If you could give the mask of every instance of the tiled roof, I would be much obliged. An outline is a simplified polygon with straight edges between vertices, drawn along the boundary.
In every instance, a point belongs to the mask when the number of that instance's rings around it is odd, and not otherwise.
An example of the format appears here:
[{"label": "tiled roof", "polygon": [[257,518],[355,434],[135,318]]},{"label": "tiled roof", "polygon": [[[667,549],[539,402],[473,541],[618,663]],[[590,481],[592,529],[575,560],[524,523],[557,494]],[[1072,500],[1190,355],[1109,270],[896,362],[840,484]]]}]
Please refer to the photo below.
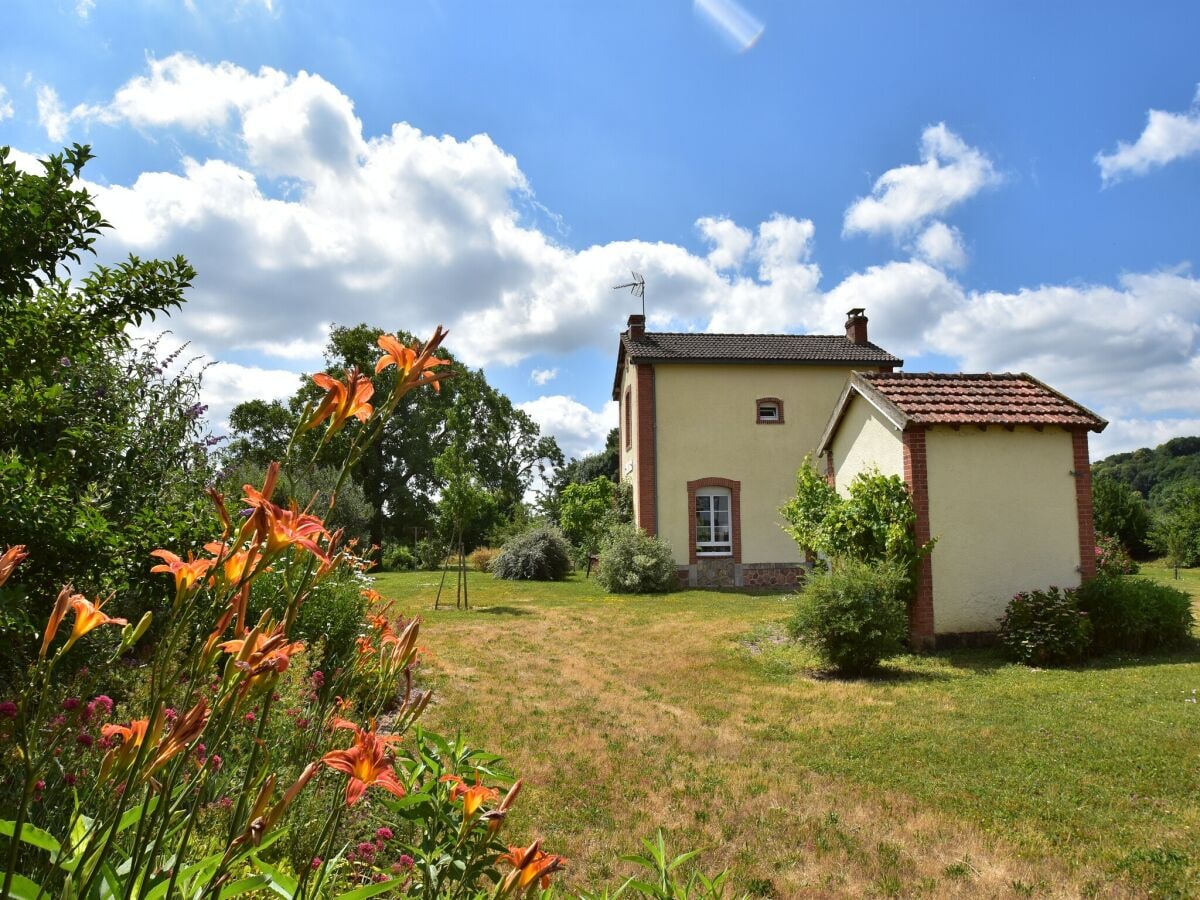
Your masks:
[{"label": "tiled roof", "polygon": [[1102,430],[1108,422],[1027,374],[858,373],[855,377],[866,383],[911,422],[922,424],[1021,425],[1054,425]]},{"label": "tiled roof", "polygon": [[632,340],[626,331],[622,336],[622,345],[627,355],[635,362],[708,361],[753,362],[846,363],[862,363],[900,366],[903,361],[871,343],[855,343],[840,335],[730,334],[646,332],[641,340]]}]

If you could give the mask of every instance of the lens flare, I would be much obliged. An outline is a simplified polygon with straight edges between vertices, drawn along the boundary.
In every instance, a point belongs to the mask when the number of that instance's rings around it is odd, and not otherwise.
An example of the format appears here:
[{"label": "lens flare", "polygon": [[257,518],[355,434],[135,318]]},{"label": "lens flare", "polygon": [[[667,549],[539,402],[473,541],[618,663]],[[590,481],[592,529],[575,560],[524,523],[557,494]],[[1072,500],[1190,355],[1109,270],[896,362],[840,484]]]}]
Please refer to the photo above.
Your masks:
[{"label": "lens flare", "polygon": [[739,52],[746,52],[752,49],[765,31],[765,26],[758,19],[735,0],[694,0],[694,7],[711,26]]}]

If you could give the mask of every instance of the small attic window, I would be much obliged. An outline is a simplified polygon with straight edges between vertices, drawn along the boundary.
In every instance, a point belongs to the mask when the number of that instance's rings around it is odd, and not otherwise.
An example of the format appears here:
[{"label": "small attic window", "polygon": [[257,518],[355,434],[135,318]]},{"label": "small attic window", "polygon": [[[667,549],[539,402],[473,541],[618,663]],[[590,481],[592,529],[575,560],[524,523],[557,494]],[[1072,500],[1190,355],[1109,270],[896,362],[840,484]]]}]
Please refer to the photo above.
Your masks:
[{"label": "small attic window", "polygon": [[783,415],[783,402],[777,398],[759,398],[756,402],[756,423],[761,424],[782,424],[784,420]]}]

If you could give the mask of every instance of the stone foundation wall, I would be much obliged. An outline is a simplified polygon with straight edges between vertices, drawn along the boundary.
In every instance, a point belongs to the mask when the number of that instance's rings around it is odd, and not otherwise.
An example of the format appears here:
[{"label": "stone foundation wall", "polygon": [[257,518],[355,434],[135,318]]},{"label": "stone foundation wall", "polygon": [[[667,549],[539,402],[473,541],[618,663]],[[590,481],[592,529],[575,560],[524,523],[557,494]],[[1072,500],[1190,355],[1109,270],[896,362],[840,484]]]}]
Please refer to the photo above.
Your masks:
[{"label": "stone foundation wall", "polygon": [[766,563],[738,564],[729,559],[701,559],[696,564],[678,567],[677,572],[681,588],[693,587],[712,588],[739,587],[757,588],[766,587],[796,587],[802,582],[809,567],[805,564],[791,563]]}]

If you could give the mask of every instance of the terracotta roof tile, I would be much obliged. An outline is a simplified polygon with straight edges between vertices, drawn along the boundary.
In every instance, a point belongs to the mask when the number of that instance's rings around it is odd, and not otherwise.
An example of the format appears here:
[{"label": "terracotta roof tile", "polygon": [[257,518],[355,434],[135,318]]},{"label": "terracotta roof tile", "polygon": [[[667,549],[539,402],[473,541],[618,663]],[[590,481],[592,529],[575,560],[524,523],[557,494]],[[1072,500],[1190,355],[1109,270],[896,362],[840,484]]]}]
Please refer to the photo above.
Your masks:
[{"label": "terracotta roof tile", "polygon": [[855,343],[840,335],[728,334],[646,332],[641,340],[631,340],[627,332],[621,336],[624,350],[634,361],[659,362],[684,361],[838,363],[860,363],[900,366],[903,361],[872,343]]},{"label": "terracotta roof tile", "polygon": [[864,380],[911,421],[926,424],[1054,425],[1083,427],[1100,430],[1107,424],[1104,419],[1026,374],[859,373],[858,377]]}]

